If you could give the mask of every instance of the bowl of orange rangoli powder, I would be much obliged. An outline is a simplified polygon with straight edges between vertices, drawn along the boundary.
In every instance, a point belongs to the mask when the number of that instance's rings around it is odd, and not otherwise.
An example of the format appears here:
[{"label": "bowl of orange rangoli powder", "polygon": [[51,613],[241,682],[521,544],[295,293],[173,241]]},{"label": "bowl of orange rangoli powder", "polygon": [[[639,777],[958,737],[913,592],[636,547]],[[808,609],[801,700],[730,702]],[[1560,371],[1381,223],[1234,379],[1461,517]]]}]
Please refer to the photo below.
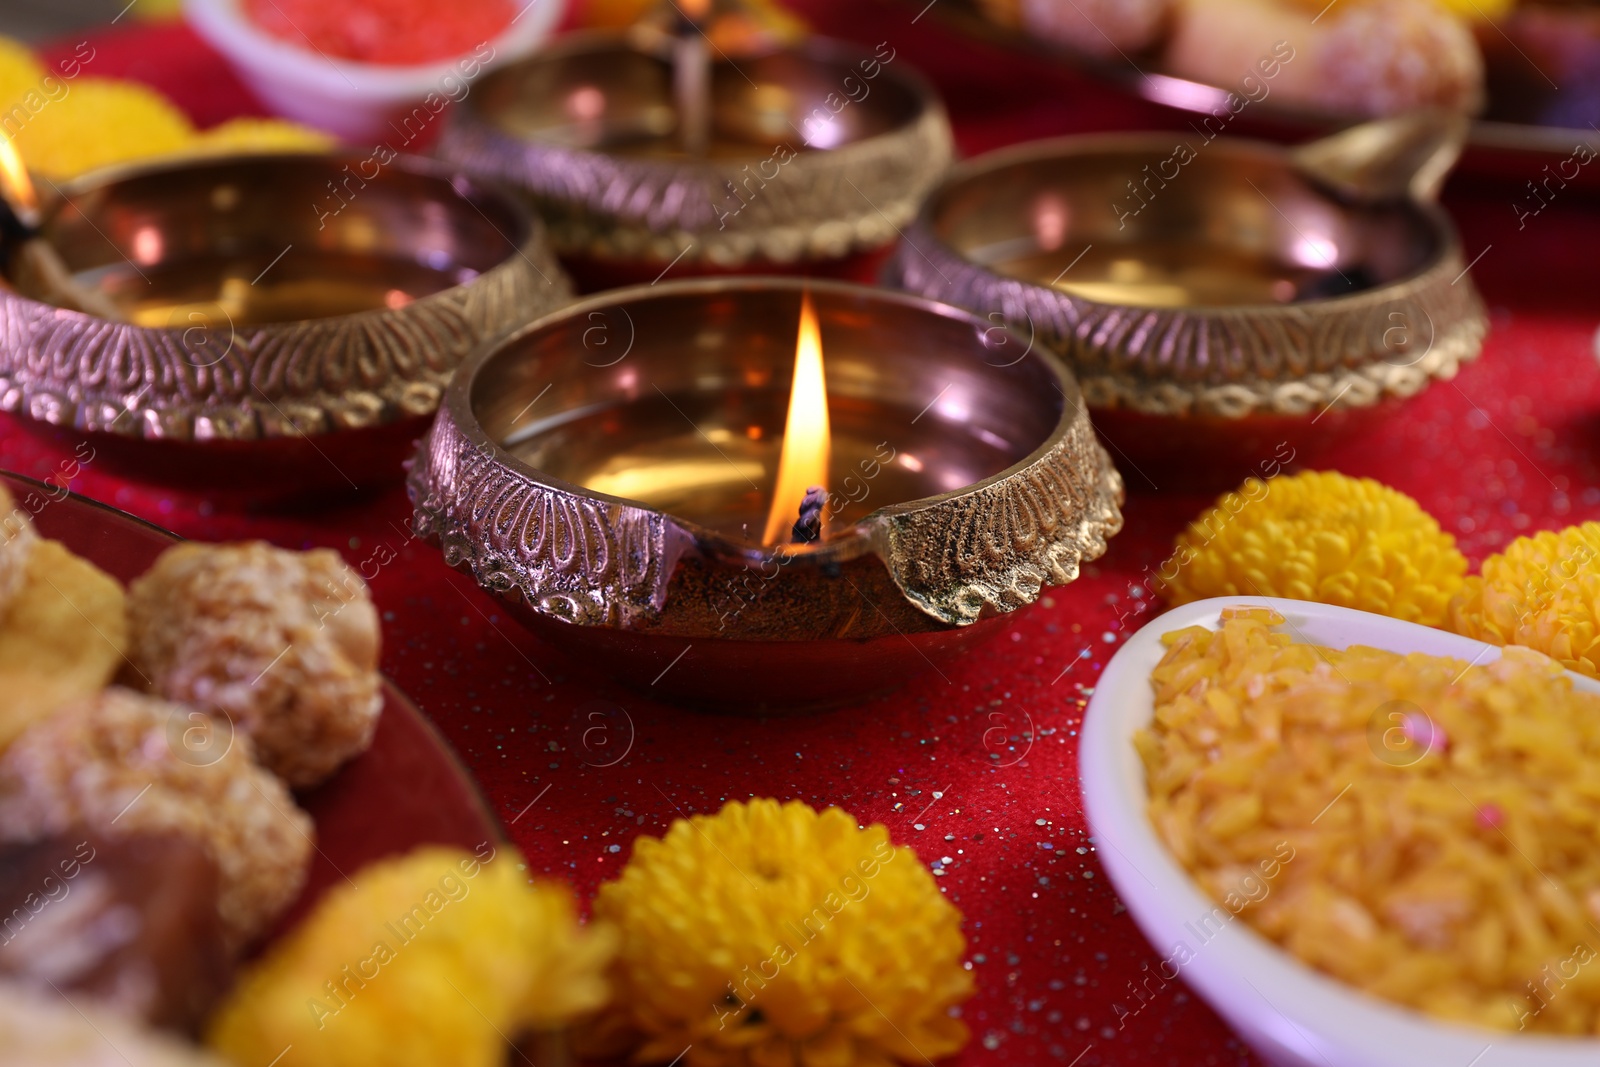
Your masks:
[{"label": "bowl of orange rangoli powder", "polygon": [[341,0],[184,0],[186,17],[198,34],[227,57],[237,74],[276,113],[323,129],[348,140],[386,144],[395,152],[417,152],[433,142],[446,107],[466,97],[478,75],[495,66],[527,55],[549,35],[565,10],[567,0]]}]

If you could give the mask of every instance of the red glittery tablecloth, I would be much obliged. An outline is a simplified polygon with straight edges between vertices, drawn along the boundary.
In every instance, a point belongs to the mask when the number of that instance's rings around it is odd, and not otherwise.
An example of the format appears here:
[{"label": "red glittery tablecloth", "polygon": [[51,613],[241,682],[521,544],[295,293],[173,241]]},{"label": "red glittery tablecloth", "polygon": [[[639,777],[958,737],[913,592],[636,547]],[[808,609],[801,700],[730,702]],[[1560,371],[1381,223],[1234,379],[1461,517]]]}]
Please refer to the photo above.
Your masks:
[{"label": "red glittery tablecloth", "polygon": [[[521,629],[466,577],[446,569],[437,550],[407,538],[408,503],[399,487],[352,505],[300,515],[224,514],[195,498],[118,479],[90,464],[72,487],[197,539],[265,538],[290,547],[332,546],[369,571],[392,555],[371,582],[386,628],[383,666],[441,728],[473,771],[534,870],[569,878],[585,893],[620,869],[635,834],[660,834],[677,815],[715,810],[726,799],[761,795],[843,806],[864,821],[882,821],[936,873],[943,889],[963,911],[978,991],[963,1013],[975,1036],[960,1062],[971,1064],[1239,1064],[1255,1062],[1210,1011],[1175,982],[1119,1028],[1119,1007],[1137,1007],[1127,982],[1155,957],[1107,886],[1077,803],[1076,736],[1088,687],[1124,635],[1151,614],[1137,576],[1163,558],[1172,537],[1206,500],[1153,472],[1128,472],[1127,528],[1075,585],[1051,593],[991,645],[920,678],[895,695],[830,715],[770,722],[715,718],[653,704],[569,663]],[[1477,561],[1520,533],[1600,517],[1600,376],[1592,346],[1600,309],[1600,205],[1566,193],[1519,231],[1513,207],[1519,188],[1456,177],[1446,196],[1494,319],[1485,354],[1454,382],[1436,385],[1375,430],[1326,457],[1318,465],[1379,478],[1421,500]],[[1182,119],[1034,60],[962,40],[912,7],[817,0],[801,6],[822,31],[872,44],[885,40],[936,81],[946,98],[966,154],[1033,137],[1107,128],[1181,127]],[[179,26],[140,26],[97,36],[93,74],[141,77],[171,93],[203,124],[256,109],[219,60]],[[53,474],[63,454],[0,419],[0,465],[40,478]],[[1062,678],[1083,648],[1090,656]]]}]

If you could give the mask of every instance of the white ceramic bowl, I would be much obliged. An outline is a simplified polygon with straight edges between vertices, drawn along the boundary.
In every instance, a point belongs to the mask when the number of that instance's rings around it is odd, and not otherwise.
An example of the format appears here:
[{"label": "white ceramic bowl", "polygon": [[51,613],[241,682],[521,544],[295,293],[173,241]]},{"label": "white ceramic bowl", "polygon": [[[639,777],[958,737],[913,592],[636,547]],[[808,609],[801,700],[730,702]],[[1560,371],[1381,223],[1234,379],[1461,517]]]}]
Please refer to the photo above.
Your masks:
[{"label": "white ceramic bowl", "polygon": [[394,139],[404,119],[432,92],[447,100],[465,94],[464,83],[484,71],[530,54],[549,35],[561,16],[567,0],[532,0],[509,27],[475,54],[417,66],[376,65],[325,55],[303,43],[299,45],[269,34],[245,17],[239,0],[183,0],[186,17],[197,33],[226,57],[244,82],[276,113],[354,141],[376,138]]},{"label": "white ceramic bowl", "polygon": [[[1080,775],[1086,813],[1100,858],[1122,900],[1160,958],[1181,960],[1180,943],[1193,953],[1178,972],[1266,1062],[1282,1067],[1588,1067],[1600,1063],[1600,1039],[1564,1038],[1485,1030],[1450,1024],[1366,994],[1308,967],[1239,920],[1222,922],[1220,931],[1202,945],[1193,925],[1218,907],[1191,879],[1156,834],[1145,813],[1147,794],[1142,766],[1132,736],[1154,716],[1150,674],[1163,655],[1162,634],[1195,624],[1216,630],[1220,609],[1229,606],[1271,606],[1296,628],[1295,639],[1338,648],[1359,644],[1400,652],[1419,652],[1487,663],[1500,655],[1497,647],[1435,629],[1354,610],[1277,598],[1229,597],[1199,601],[1164,613],[1130,637],[1108,664],[1087,707],[1080,746]],[[1600,683],[1573,674],[1576,688],[1600,693]]]}]

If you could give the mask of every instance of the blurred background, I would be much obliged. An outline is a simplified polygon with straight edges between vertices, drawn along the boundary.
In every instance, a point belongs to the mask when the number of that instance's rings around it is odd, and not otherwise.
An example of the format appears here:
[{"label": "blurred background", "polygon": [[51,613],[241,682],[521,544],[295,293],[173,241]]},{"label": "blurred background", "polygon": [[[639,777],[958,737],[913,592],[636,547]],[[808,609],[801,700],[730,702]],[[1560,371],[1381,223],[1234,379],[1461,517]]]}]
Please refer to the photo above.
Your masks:
[{"label": "blurred background", "polygon": [[[32,42],[68,32],[76,28],[110,22],[130,6],[126,0],[5,0],[0,6],[0,33]],[[178,6],[175,0],[134,0],[133,8],[148,7],[153,12],[167,13]],[[130,9],[128,17],[135,13]]]}]

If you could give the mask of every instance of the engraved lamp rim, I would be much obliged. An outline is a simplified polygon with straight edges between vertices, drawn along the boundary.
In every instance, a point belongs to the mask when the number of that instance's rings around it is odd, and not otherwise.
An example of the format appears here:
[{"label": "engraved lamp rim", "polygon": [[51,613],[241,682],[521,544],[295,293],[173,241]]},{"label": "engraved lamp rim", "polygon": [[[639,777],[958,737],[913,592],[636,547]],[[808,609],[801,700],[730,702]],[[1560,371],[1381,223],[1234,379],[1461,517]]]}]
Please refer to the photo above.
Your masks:
[{"label": "engraved lamp rim", "polygon": [[[880,85],[847,105],[884,125],[829,148],[808,146],[800,112],[785,113],[786,130],[749,156],[698,158],[629,153],[504,124],[497,109],[518,98],[524,78],[572,79],[589,91],[605,94],[615,89],[623,106],[637,102],[639,87],[631,82],[610,86],[624,56],[666,61],[659,41],[637,33],[595,29],[571,35],[539,53],[495,70],[456,107],[440,141],[439,155],[468,169],[518,186],[537,202],[559,252],[609,260],[684,261],[723,268],[825,260],[887,246],[912,219],[923,197],[937,185],[954,156],[953,136],[942,100],[930,82],[903,58],[880,62]],[[878,62],[866,45],[810,36],[799,43],[778,43],[745,55],[713,57],[740,72],[739,93],[775,86],[798,108],[842,96],[855,64]],[[782,197],[736,193],[779,147],[791,151],[781,170],[791,191]],[[831,87],[829,77],[840,82],[839,92],[817,96]],[[775,176],[759,175],[760,189]]]},{"label": "engraved lamp rim", "polygon": [[[105,256],[105,246],[140,274],[213,256],[267,260],[295,248],[307,256],[369,255],[455,274],[441,287],[394,305],[243,323],[206,324],[204,339],[194,342],[195,319],[155,326],[114,320],[54,305],[0,284],[0,320],[18,341],[0,356],[0,408],[50,425],[152,440],[201,443],[305,437],[395,423],[433,413],[453,371],[476,343],[524,321],[531,308],[545,309],[571,297],[571,286],[547,247],[545,226],[507,188],[438,160],[395,152],[328,221],[312,197],[375,155],[347,148],[330,151],[269,152],[171,157],[107,167],[46,188],[45,228],[70,264]],[[411,228],[398,235],[384,224],[403,216]],[[234,220],[217,237],[215,219]],[[33,349],[51,353],[49,359],[27,357]]]},{"label": "engraved lamp rim", "polygon": [[[781,554],[789,566],[826,567],[876,551],[880,530],[895,518],[910,515],[1009,480],[1048,457],[1071,427],[1081,402],[1073,375],[1061,360],[1042,348],[1032,351],[1062,394],[1059,412],[1050,434],[1025,456],[1005,468],[969,484],[936,494],[881,505],[840,533],[813,544],[767,546],[727,534],[675,512],[631,498],[615,496],[561,479],[524,461],[485,432],[473,404],[474,385],[480,373],[519,342],[556,324],[641,299],[665,299],[726,291],[730,282],[721,278],[694,278],[608,290],[574,301],[480,345],[462,365],[443,399],[461,434],[496,461],[531,482],[565,493],[620,507],[660,514],[709,558],[734,563],[758,564]],[[855,283],[825,279],[754,275],[737,278],[737,288],[755,291],[830,294],[849,296],[866,292],[885,303],[914,308],[972,326],[981,336],[1003,330],[1009,342],[1027,348],[1029,339],[1010,327],[998,325],[956,305],[900,291],[871,289]]]},{"label": "engraved lamp rim", "polygon": [[[1044,162],[1063,156],[1118,155],[1150,148],[1169,139],[1164,131],[1114,131],[1098,133],[1067,134],[1009,145],[954,163],[943,182],[925,199],[915,222],[921,232],[932,236],[940,250],[959,256],[960,252],[938,235],[936,216],[946,197],[962,187],[1018,165]],[[1396,196],[1393,202],[1417,213],[1428,225],[1431,237],[1438,242],[1438,254],[1384,284],[1287,303],[1184,304],[1184,314],[1190,318],[1221,317],[1231,318],[1243,314],[1280,315],[1298,308],[1309,314],[1346,303],[1393,299],[1393,293],[1412,286],[1456,262],[1461,256],[1460,236],[1444,207],[1431,200]],[[1225,135],[1204,146],[1208,154],[1228,154],[1275,165],[1291,155],[1282,144],[1251,137]],[[1066,299],[1067,293],[977,267],[1022,287],[1043,289]],[[1106,307],[1128,306],[1072,293],[1069,298],[1076,303]],[[1316,175],[1307,176],[1321,184]]]},{"label": "engraved lamp rim", "polygon": [[[480,347],[453,381],[412,467],[408,482],[419,532],[438,539],[450,563],[468,565],[482,586],[514,597],[532,612],[582,626],[751,639],[750,634],[855,640],[879,629],[959,629],[1033,603],[1046,587],[1070,584],[1122,526],[1123,481],[1096,437],[1073,374],[1054,355],[987,319],[936,300],[857,284],[790,277],[685,280],[613,291],[576,303]],[[673,456],[678,442],[713,429],[765,442],[746,461],[766,465],[773,439],[761,431],[784,407],[778,393],[794,362],[793,319],[807,289],[821,323],[835,433],[855,435],[903,426],[907,476],[891,478],[891,503],[868,512],[847,534],[789,554],[766,590],[774,598],[812,596],[780,610],[767,598],[759,621],[745,617],[734,634],[707,613],[719,590],[775,557],[774,551],[659,507],[572,484],[612,457]],[[633,331],[624,355],[604,365],[589,362],[587,332],[601,310],[621,312]],[[697,481],[692,491],[734,525],[752,502],[741,488],[731,495]],[[552,388],[551,417],[524,418]],[[863,620],[856,582],[877,591]],[[844,478],[840,486],[853,503],[868,504]],[[691,417],[673,397],[720,420]],[[527,462],[512,452],[531,441]],[[940,404],[928,426],[916,421]]]},{"label": "engraved lamp rim", "polygon": [[[1489,323],[1452,220],[1431,197],[1457,149],[1454,126],[1436,129],[1413,115],[1376,122],[1298,147],[1221,134],[1180,156],[1181,130],[1068,135],[999,149],[960,163],[924,203],[884,273],[889,285],[977,309],[995,309],[1011,324],[1029,323],[1039,340],[1072,367],[1090,408],[1233,421],[1258,414],[1299,417],[1333,405],[1365,407],[1412,396],[1479,356]],[[1179,287],[1180,297],[1121,302],[1057,283],[1075,261],[1049,282],[1003,262],[1013,254],[1070,258],[1063,248],[1087,243],[1081,253],[1153,263],[1160,278],[1171,248],[1185,271],[1219,279],[1210,289]],[[1230,256],[1248,261],[1249,286],[1231,281]],[[1263,266],[1282,271],[1266,293]],[[1289,286],[1282,302],[1262,302],[1281,285]],[[1316,279],[1331,272],[1344,288]],[[1294,270],[1309,272],[1309,280],[1290,281]],[[1148,199],[1134,185],[1142,175]],[[1407,332],[1395,335],[1396,314]]]}]

